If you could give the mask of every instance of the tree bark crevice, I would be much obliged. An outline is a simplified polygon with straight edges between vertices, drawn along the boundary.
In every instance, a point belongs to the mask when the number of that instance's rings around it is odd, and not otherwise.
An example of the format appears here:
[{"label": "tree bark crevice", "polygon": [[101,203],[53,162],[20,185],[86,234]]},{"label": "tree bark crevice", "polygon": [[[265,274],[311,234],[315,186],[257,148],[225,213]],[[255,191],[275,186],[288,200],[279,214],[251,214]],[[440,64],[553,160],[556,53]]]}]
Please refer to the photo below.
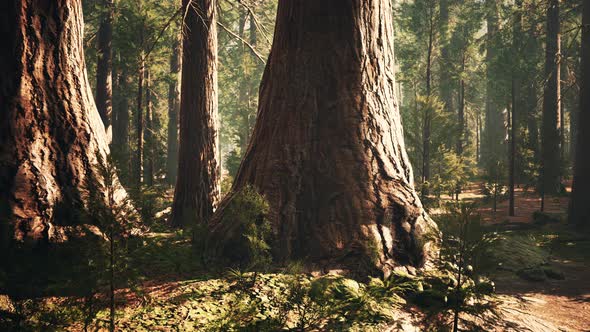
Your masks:
[{"label": "tree bark crevice", "polygon": [[402,126],[395,94],[392,12],[390,2],[381,0],[315,1],[295,2],[279,1],[275,38],[261,85],[258,117],[246,154],[237,174],[232,191],[220,206],[211,223],[212,234],[209,243],[221,246],[231,241],[232,232],[226,231],[236,226],[221,224],[224,210],[236,192],[250,184],[268,200],[274,237],[273,256],[280,262],[298,259],[332,268],[344,268],[357,271],[361,261],[370,261],[373,268],[387,274],[397,265],[423,265],[431,253],[425,239],[428,231],[436,232],[436,226],[426,214],[414,189],[411,167],[404,148]]}]

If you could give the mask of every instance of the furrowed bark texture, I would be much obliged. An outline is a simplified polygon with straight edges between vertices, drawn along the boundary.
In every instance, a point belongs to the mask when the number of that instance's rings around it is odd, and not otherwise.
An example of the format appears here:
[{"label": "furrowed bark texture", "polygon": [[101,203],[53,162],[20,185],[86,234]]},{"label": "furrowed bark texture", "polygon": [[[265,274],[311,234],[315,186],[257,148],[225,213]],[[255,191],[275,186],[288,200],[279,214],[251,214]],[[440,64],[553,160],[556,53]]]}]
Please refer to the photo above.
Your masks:
[{"label": "furrowed bark texture", "polygon": [[580,111],[578,117],[577,141],[576,146],[577,149],[574,170],[574,175],[569,220],[581,228],[590,229],[590,155],[587,147],[590,141],[590,1],[585,0],[583,4],[583,26],[581,48],[581,75],[580,98]]},{"label": "furrowed bark texture", "polygon": [[[86,204],[85,182],[95,183],[100,180],[94,168],[100,155],[105,160],[108,150],[105,132],[91,93],[85,66],[82,41],[83,31],[82,5],[80,0],[60,0],[52,1],[30,0],[4,1],[0,7],[1,32],[5,39],[1,48],[0,121],[0,221],[2,228],[3,240],[58,241],[65,239],[67,226],[79,225],[82,221],[78,213]],[[120,186],[116,194],[117,200],[126,194]]]},{"label": "furrowed bark texture", "polygon": [[559,0],[552,0],[548,2],[547,15],[547,27],[545,67],[545,77],[547,81],[545,85],[543,103],[541,160],[542,162],[542,192],[549,194],[555,194],[559,192],[561,187],[560,180],[561,171],[560,170],[560,132],[561,128],[560,117],[560,68],[559,64],[560,50],[559,15]]},{"label": "furrowed bark texture", "polygon": [[96,105],[104,125],[108,132],[111,123],[112,103],[112,44],[114,4],[112,0],[102,0],[102,17],[98,32],[98,48],[97,50],[98,56],[96,78],[97,79],[96,92]]},{"label": "furrowed bark texture", "polygon": [[219,140],[217,132],[218,124],[217,83],[217,44],[215,0],[183,0],[183,6],[189,6],[183,26],[183,47],[181,93],[179,159],[178,179],[176,185],[171,220],[172,225],[181,226],[197,223],[207,223],[220,200],[220,175],[218,150]]},{"label": "furrowed bark texture", "polygon": [[[250,144],[235,180],[233,194],[249,184],[266,197],[270,206],[270,218],[275,238],[273,242],[274,257],[279,261],[301,259],[327,267],[339,267],[356,270],[368,259],[374,267],[387,274],[395,265],[422,265],[429,255],[430,242],[425,241],[425,234],[436,227],[424,210],[414,188],[412,170],[404,146],[402,125],[395,94],[392,12],[390,2],[383,0],[349,0],[299,1],[281,0],[279,4],[273,45],[261,86],[258,117]],[[231,203],[231,196],[222,203],[212,222],[211,244],[228,247],[239,234],[235,234],[236,225],[223,225],[220,221],[226,207]]]}]

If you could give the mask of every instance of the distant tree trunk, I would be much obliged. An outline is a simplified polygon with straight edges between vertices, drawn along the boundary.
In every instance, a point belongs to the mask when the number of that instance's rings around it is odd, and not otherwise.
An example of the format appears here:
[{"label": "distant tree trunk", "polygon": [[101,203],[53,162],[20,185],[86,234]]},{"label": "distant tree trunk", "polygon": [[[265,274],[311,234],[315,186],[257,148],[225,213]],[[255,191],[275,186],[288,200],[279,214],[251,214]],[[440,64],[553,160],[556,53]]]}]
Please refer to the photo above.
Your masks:
[{"label": "distant tree trunk", "polygon": [[560,170],[561,166],[560,153],[560,129],[561,125],[560,120],[560,68],[559,64],[560,50],[559,13],[559,0],[550,0],[547,10],[546,53],[545,64],[545,77],[547,80],[544,91],[543,105],[541,162],[542,166],[542,180],[541,187],[543,194],[555,194],[559,193],[561,185],[560,180]]},{"label": "distant tree trunk", "polygon": [[476,115],[476,160],[478,164],[479,164],[481,157],[481,139],[482,125],[481,114],[478,112]]},{"label": "distant tree trunk", "polygon": [[[422,170],[422,183],[427,184],[430,179],[430,157],[431,125],[432,111],[430,107],[431,87],[432,75],[431,69],[432,65],[432,56],[434,45],[435,32],[434,25],[434,1],[431,1],[429,11],[429,31],[427,57],[426,78],[426,95],[428,104],[424,110],[423,129],[423,147]],[[422,196],[423,198],[427,196],[429,192],[429,185],[423,185],[422,190]]]},{"label": "distant tree trunk", "polygon": [[[48,1],[22,0],[0,2],[0,32],[3,38],[0,50],[0,186],[0,244],[26,240],[45,242],[65,240],[69,229],[84,222],[88,218],[82,218],[88,198],[87,183],[100,182],[100,176],[95,168],[100,158],[104,160],[109,152],[105,131],[91,94],[83,55],[83,22],[81,0],[60,0]],[[124,189],[117,185],[115,199],[120,200],[125,194]]]},{"label": "distant tree trunk", "polygon": [[118,94],[113,113],[113,136],[111,149],[119,164],[120,171],[124,174],[128,176],[130,173],[131,168],[129,164],[130,154],[129,146],[130,142],[129,137],[130,107],[129,102],[129,98],[127,94],[130,88],[130,78],[127,69],[123,68],[120,72],[117,78],[117,90]]},{"label": "distant tree trunk", "polygon": [[[527,65],[524,70],[522,83],[523,99],[523,116],[526,120],[526,127],[527,131],[526,142],[526,148],[532,151],[534,160],[540,161],[538,118],[538,109],[537,105],[538,101],[537,69],[536,65]],[[527,28],[527,33],[522,46],[524,58],[534,58],[542,51],[536,34],[538,24],[534,22]],[[535,10],[536,8],[531,9]]]},{"label": "distant tree trunk", "polygon": [[173,51],[170,60],[170,71],[172,78],[169,84],[168,95],[168,117],[169,119],[167,135],[167,173],[166,177],[168,185],[173,185],[176,183],[178,167],[178,118],[180,107],[180,94],[178,80],[179,80],[180,64],[180,43],[179,39],[176,39],[173,45]]},{"label": "distant tree trunk", "polygon": [[[509,216],[515,216],[515,184],[516,180],[517,138],[520,127],[519,122],[520,114],[518,114],[520,105],[519,101],[520,81],[520,66],[514,65],[512,69],[511,90],[510,125],[510,138],[509,161]],[[512,42],[512,55],[514,59],[522,58],[520,50],[521,46],[522,24],[522,0],[515,0],[515,9]]]},{"label": "distant tree trunk", "polygon": [[485,114],[485,122],[482,146],[482,155],[484,167],[488,176],[493,179],[500,179],[498,164],[504,158],[504,153],[502,148],[504,139],[504,120],[497,101],[497,89],[494,84],[495,80],[494,75],[497,75],[496,66],[496,51],[498,48],[495,41],[496,35],[498,32],[498,5],[497,0],[485,0],[487,32],[486,41],[486,55],[485,59],[486,65],[486,81]]},{"label": "distant tree trunk", "polygon": [[440,31],[441,56],[440,67],[440,91],[442,100],[445,104],[445,110],[450,113],[452,113],[454,108],[453,105],[451,77],[451,69],[450,71],[451,61],[449,51],[449,0],[440,0],[440,13],[439,17]]},{"label": "distant tree trunk", "polygon": [[[459,99],[458,116],[457,120],[459,130],[457,139],[456,148],[457,155],[462,156],[464,148],[465,124],[465,81],[462,76],[459,83]],[[464,51],[462,52],[461,65],[462,73],[464,73],[465,67],[465,56]]]},{"label": "distant tree trunk", "polygon": [[588,145],[590,141],[590,37],[590,1],[583,1],[583,17],[582,21],[583,26],[581,48],[581,74],[580,97],[580,105],[578,118],[577,141],[577,150],[574,170],[574,174],[569,217],[569,221],[580,228],[590,229],[590,155],[588,152]]},{"label": "distant tree trunk", "polygon": [[[143,159],[144,149],[144,135],[143,131],[144,127],[143,110],[143,92],[144,80],[145,62],[143,50],[139,56],[138,84],[137,96],[136,122],[136,154],[134,159],[133,174],[133,182],[136,187],[140,187],[142,182]],[[143,46],[143,32],[140,32],[141,38],[141,43]]]},{"label": "distant tree trunk", "polygon": [[179,169],[172,210],[171,223],[176,226],[185,226],[208,222],[220,199],[220,177],[218,145],[217,71],[216,67],[217,55],[217,38],[215,4],[215,0],[183,0],[183,6],[192,6],[194,10],[188,10],[183,23],[183,50],[180,117]]},{"label": "distant tree trunk", "polygon": [[151,85],[151,72],[148,66],[145,71],[145,103],[146,107],[145,118],[145,134],[144,138],[145,144],[143,159],[144,157],[143,163],[144,167],[143,182],[148,186],[153,186],[154,166],[154,125],[154,121]]},{"label": "distant tree trunk", "polygon": [[257,121],[248,149],[237,174],[232,191],[220,206],[211,223],[210,249],[239,260],[247,253],[235,251],[235,243],[242,237],[240,220],[222,224],[223,217],[235,194],[250,184],[265,197],[270,207],[269,217],[274,235],[272,246],[274,258],[279,261],[303,259],[322,268],[342,268],[360,272],[377,269],[386,274],[396,265],[422,266],[430,255],[431,243],[424,237],[427,233],[436,232],[436,226],[427,215],[414,188],[412,171],[404,146],[402,125],[395,94],[392,11],[391,2],[386,0],[345,0],[303,1],[280,0],[271,54],[262,80]]},{"label": "distant tree trunk", "polygon": [[98,56],[96,76],[97,81],[96,88],[96,105],[104,125],[107,132],[109,132],[110,120],[112,109],[112,44],[114,5],[113,0],[102,0],[101,16],[101,20],[98,31],[98,45],[97,50]]},{"label": "distant tree trunk", "polygon": [[512,100],[510,110],[510,136],[509,170],[509,216],[515,216],[515,170],[516,148],[516,137],[517,127],[515,126],[516,112],[516,83],[514,77],[512,80],[511,92]]},{"label": "distant tree trunk", "polygon": [[[245,73],[240,77],[238,99],[238,112],[240,125],[239,126],[240,130],[238,135],[240,152],[243,156],[247,148],[250,133],[249,122],[249,109],[248,105],[249,97],[248,93],[249,89],[248,82],[249,76]],[[238,31],[240,38],[245,39],[245,28],[249,14],[247,10],[240,10],[239,27],[239,31]],[[240,59],[242,63],[242,67],[245,67],[246,59],[250,55],[246,52],[246,48],[242,42],[240,48]]]}]

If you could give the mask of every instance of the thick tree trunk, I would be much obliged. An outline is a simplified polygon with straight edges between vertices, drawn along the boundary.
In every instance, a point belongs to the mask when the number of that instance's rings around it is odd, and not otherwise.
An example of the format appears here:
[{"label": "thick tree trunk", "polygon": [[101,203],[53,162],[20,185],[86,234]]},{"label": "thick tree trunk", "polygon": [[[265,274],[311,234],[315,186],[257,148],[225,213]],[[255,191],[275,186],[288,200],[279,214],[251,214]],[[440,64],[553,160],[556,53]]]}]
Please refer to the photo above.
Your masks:
[{"label": "thick tree trunk", "polygon": [[112,44],[114,5],[113,0],[102,0],[102,13],[98,33],[98,44],[97,51],[98,55],[96,77],[97,81],[96,90],[96,105],[108,135],[110,131],[112,104]]},{"label": "thick tree trunk", "polygon": [[[396,265],[422,266],[429,256],[431,244],[425,237],[428,232],[436,232],[436,226],[426,214],[414,189],[412,171],[404,146],[402,125],[395,94],[392,11],[391,2],[384,0],[310,0],[302,1],[280,0],[279,4],[273,45],[261,85],[258,117],[249,147],[235,180],[232,194],[251,184],[264,195],[270,206],[269,218],[274,233],[273,252],[275,260],[303,259],[321,266],[359,270],[376,268],[387,274]],[[211,243],[214,251],[229,253],[235,240],[241,237],[239,219],[230,224],[221,223],[225,208],[230,206],[233,196],[229,194],[212,221]],[[243,254],[232,252],[232,256]]]},{"label": "thick tree trunk", "polygon": [[576,162],[575,160],[573,185],[569,218],[570,222],[582,228],[590,229],[590,155],[588,152],[588,145],[590,141],[590,1],[586,0],[583,3],[583,26],[581,48],[581,74],[580,97],[580,106],[578,118]]},{"label": "thick tree trunk", "polygon": [[[91,93],[85,66],[82,41],[83,31],[82,5],[80,0],[57,0],[53,1],[21,0],[17,1],[3,1],[0,5],[0,32],[4,38],[0,50],[0,150],[0,219],[2,242],[6,243],[15,240],[60,241],[65,240],[72,226],[80,225],[85,219],[79,214],[84,212],[88,197],[86,183],[95,183],[102,180],[95,169],[100,157],[104,160],[109,152],[105,132]],[[116,199],[124,197],[125,193],[122,187],[117,187]]]},{"label": "thick tree trunk", "polygon": [[166,177],[168,185],[173,185],[176,183],[178,167],[178,118],[180,107],[180,94],[178,80],[180,79],[179,75],[180,71],[180,41],[176,39],[173,46],[173,51],[170,60],[170,72],[172,77],[169,84],[168,95],[168,117],[169,119],[167,135],[167,170]]},{"label": "thick tree trunk", "polygon": [[144,158],[143,163],[144,167],[143,172],[143,182],[148,186],[153,186],[154,168],[154,137],[153,108],[151,88],[151,73],[149,67],[145,71],[145,103],[146,107],[145,122],[145,134],[144,138],[145,142],[145,147],[143,157]]},{"label": "thick tree trunk", "polygon": [[561,174],[560,169],[561,165],[560,152],[560,68],[559,64],[560,50],[559,15],[559,0],[550,0],[547,9],[546,50],[545,65],[545,77],[547,80],[545,85],[543,103],[541,160],[542,168],[541,190],[545,194],[555,194],[559,192],[561,188],[560,177]]},{"label": "thick tree trunk", "polygon": [[183,29],[183,50],[180,119],[179,169],[172,210],[171,223],[176,226],[184,226],[208,222],[220,199],[220,174],[218,148],[219,140],[218,135],[217,80],[217,38],[215,4],[215,0],[183,0],[183,6],[193,6],[186,13]]}]

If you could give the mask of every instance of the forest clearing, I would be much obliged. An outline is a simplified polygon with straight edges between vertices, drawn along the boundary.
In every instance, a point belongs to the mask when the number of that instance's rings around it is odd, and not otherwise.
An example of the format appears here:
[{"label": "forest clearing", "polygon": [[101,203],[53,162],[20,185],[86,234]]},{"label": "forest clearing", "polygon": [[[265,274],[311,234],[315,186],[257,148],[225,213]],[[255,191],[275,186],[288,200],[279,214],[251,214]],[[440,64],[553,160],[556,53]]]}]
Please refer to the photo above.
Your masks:
[{"label": "forest clearing", "polygon": [[4,0],[0,8],[0,128],[0,331],[590,331],[590,40],[590,0]]}]

